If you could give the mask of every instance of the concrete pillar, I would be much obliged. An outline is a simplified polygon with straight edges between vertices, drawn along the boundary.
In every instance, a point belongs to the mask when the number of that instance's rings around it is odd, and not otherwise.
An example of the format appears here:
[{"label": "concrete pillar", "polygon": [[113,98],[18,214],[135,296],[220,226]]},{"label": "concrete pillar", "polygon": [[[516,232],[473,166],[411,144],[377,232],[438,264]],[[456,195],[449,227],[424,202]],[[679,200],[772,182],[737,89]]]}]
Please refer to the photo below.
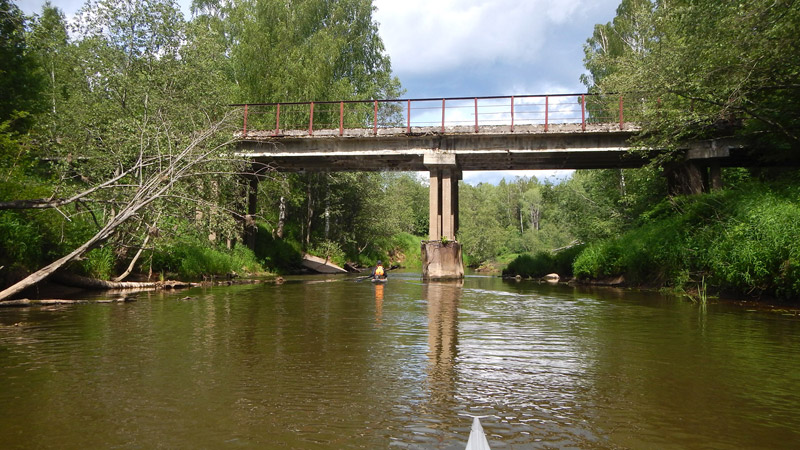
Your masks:
[{"label": "concrete pillar", "polygon": [[459,226],[459,182],[462,178],[462,171],[455,171],[453,178],[452,186],[453,192],[452,196],[453,202],[453,211],[454,217],[453,221],[454,225],[454,236],[458,236]]},{"label": "concrete pillar", "polygon": [[452,169],[445,169],[442,171],[441,192],[441,202],[442,208],[441,215],[442,219],[441,236],[449,240],[455,240],[454,225],[453,197],[452,180]]},{"label": "concrete pillar", "polygon": [[668,179],[668,190],[671,195],[694,195],[701,194],[704,190],[704,186],[707,186],[705,167],[700,167],[696,162],[688,161],[667,168],[666,174]]},{"label": "concrete pillar", "polygon": [[721,172],[721,168],[719,162],[716,162],[711,164],[709,168],[710,174],[710,186],[711,190],[719,190],[723,188],[723,184]]},{"label": "concrete pillar", "polygon": [[430,220],[429,229],[429,240],[439,240],[441,237],[441,205],[440,201],[441,191],[441,169],[431,169],[430,172],[429,203],[429,216]]},{"label": "concrete pillar", "polygon": [[440,241],[423,241],[421,244],[422,268],[422,276],[423,280],[447,280],[460,279],[464,277],[463,262],[460,242],[452,241],[444,243]]},{"label": "concrete pillar", "polygon": [[424,162],[430,171],[430,212],[429,241],[422,242],[423,279],[461,279],[464,275],[460,243],[455,242],[458,225],[458,181],[462,174],[457,168],[455,154],[435,151],[425,155]]}]

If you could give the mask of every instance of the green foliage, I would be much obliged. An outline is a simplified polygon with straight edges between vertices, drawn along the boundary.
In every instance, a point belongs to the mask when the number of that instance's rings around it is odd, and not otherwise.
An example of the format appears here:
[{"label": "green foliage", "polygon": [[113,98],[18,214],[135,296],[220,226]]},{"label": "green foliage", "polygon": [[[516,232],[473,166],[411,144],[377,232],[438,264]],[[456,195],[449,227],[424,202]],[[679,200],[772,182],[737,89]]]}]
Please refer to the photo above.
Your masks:
[{"label": "green foliage", "polygon": [[503,276],[514,276],[518,275],[522,277],[541,277],[549,273],[554,265],[554,259],[552,254],[548,252],[538,252],[534,255],[526,254],[521,255],[512,261],[503,271]]},{"label": "green foliage", "polygon": [[111,278],[114,273],[115,259],[113,251],[110,247],[103,247],[94,249],[87,253],[82,261],[78,262],[82,273],[90,277],[103,280],[107,280]]},{"label": "green foliage", "polygon": [[737,189],[701,196],[680,198],[657,206],[645,225],[620,236],[591,244],[579,255],[574,264],[575,275],[580,278],[600,278],[624,275],[628,282],[663,285],[680,288],[686,284],[707,283],[708,289],[746,294],[763,294],[791,298],[800,297],[800,272],[797,265],[800,260],[800,244],[796,238],[800,233],[800,205],[798,187],[792,182],[768,185],[752,182]]},{"label": "green foliage", "polygon": [[421,259],[420,244],[423,238],[405,232],[401,232],[397,234],[376,239],[365,251],[351,258],[352,261],[364,267],[373,266],[379,260],[384,261],[384,265],[388,266],[394,264],[398,264],[406,268],[421,268]]},{"label": "green foliage", "polygon": [[421,269],[422,264],[421,259],[420,244],[424,239],[419,236],[404,232],[402,232],[392,237],[391,249],[388,253],[390,261],[399,263],[406,268],[410,268]]},{"label": "green foliage", "polygon": [[792,189],[782,193],[762,190],[740,197],[733,207],[726,228],[714,230],[721,234],[721,238],[712,241],[706,251],[707,266],[712,276],[709,281],[727,288],[753,290],[783,297],[795,297],[800,295],[800,244],[797,239],[800,234],[800,203],[797,199],[798,189]]},{"label": "green foliage", "polygon": [[640,121],[643,127],[640,143],[644,147],[678,149],[689,140],[730,134],[735,131],[754,148],[763,149],[769,158],[777,159],[796,154],[800,146],[800,119],[793,112],[800,109],[800,93],[796,81],[800,75],[800,47],[796,38],[800,23],[800,9],[795,2],[764,0],[741,2],[724,2],[709,0],[663,2],[652,0],[623,0],[613,21],[604,25],[598,25],[585,47],[585,64],[591,75],[582,79],[592,91],[635,93],[640,110],[629,116]]},{"label": "green foliage", "polygon": [[[62,12],[48,3],[28,24],[17,7],[3,0],[0,55],[0,189],[1,200],[68,198],[123,173],[118,181],[58,210],[16,213],[2,217],[9,236],[23,241],[3,244],[27,270],[57,258],[92,236],[131,201],[140,199],[141,187],[161,182],[170,187],[104,240],[107,248],[122,249],[112,253],[94,250],[80,265],[85,272],[107,275],[114,266],[124,266],[144,237],[153,233],[152,269],[195,276],[220,272],[240,263],[227,261],[227,251],[210,248],[205,237],[214,236],[218,242],[239,240],[243,227],[235,215],[245,209],[239,175],[249,169],[224,146],[237,126],[224,115],[233,101],[382,98],[401,94],[374,21],[371,0],[351,0],[334,2],[257,0],[238,2],[200,1],[194,5],[195,16],[187,23],[174,0],[135,2],[119,0],[88,0],[69,27]],[[261,209],[270,229],[259,233],[259,258],[269,266],[297,267],[300,248],[316,249],[337,259],[390,251],[392,235],[427,230],[427,189],[411,174],[333,174],[280,175],[274,183],[262,183]],[[185,173],[173,172],[152,178],[189,148],[208,153]],[[275,232],[281,196],[286,199],[285,239],[262,238]],[[222,124],[197,147],[192,147],[202,132]],[[391,119],[395,111],[381,108],[382,119]],[[324,124],[327,112],[319,111],[316,119]]]},{"label": "green foliage", "polygon": [[485,184],[474,186],[462,184],[460,190],[460,226],[458,238],[464,245],[465,256],[473,267],[507,253],[535,253],[563,247],[575,240],[587,242],[612,236],[629,228],[643,212],[666,195],[666,182],[656,168],[576,171],[570,179],[556,184],[525,178],[518,178],[512,182],[502,182],[496,186]]},{"label": "green foliage", "polygon": [[310,250],[310,253],[321,258],[332,261],[335,265],[343,266],[346,261],[346,257],[340,246],[335,242],[328,240],[326,240],[315,244]]},{"label": "green foliage", "polygon": [[42,255],[41,240],[42,236],[35,222],[29,220],[22,214],[12,211],[0,211],[0,257],[0,266],[12,267],[16,266],[26,268],[38,263],[41,259]]},{"label": "green foliage", "polygon": [[629,283],[674,283],[683,267],[691,255],[680,231],[687,225],[671,219],[665,219],[627,232],[618,238],[613,238],[589,245],[576,259],[574,265],[574,275],[579,278],[600,278],[613,277],[624,274]]},{"label": "green foliage", "polygon": [[[25,33],[26,29],[25,17],[20,9],[9,0],[0,0],[0,123],[8,121],[15,113],[24,112],[38,112],[41,108],[41,102],[42,76],[36,61],[29,51]],[[22,117],[13,123],[15,131],[24,131],[30,123]]]},{"label": "green foliage", "polygon": [[[391,75],[390,61],[384,50],[372,12],[372,2],[367,0],[346,0],[334,2],[322,2],[318,0],[249,0],[238,2],[204,2],[201,11],[227,37],[230,54],[230,68],[239,89],[238,97],[240,101],[252,102],[326,100],[336,99],[395,98],[400,90],[399,81]],[[319,118],[323,123],[326,119],[322,114]]]},{"label": "green foliage", "polygon": [[301,244],[297,241],[289,238],[285,239],[274,238],[269,228],[264,223],[259,223],[256,235],[255,255],[262,265],[272,271],[279,273],[288,273],[297,271],[301,268],[302,255]]},{"label": "green foliage", "polygon": [[503,276],[515,276],[539,278],[551,273],[557,273],[563,278],[573,276],[572,266],[576,258],[583,250],[583,246],[579,245],[555,253],[547,251],[541,251],[534,254],[524,254],[520,255],[508,264],[506,268],[502,271]]},{"label": "green foliage", "polygon": [[166,245],[153,255],[152,271],[175,274],[187,279],[196,279],[215,276],[225,276],[233,273],[240,274],[258,274],[264,271],[262,266],[257,260],[253,252],[243,246],[236,246],[231,250],[205,242],[199,239],[183,239]]}]

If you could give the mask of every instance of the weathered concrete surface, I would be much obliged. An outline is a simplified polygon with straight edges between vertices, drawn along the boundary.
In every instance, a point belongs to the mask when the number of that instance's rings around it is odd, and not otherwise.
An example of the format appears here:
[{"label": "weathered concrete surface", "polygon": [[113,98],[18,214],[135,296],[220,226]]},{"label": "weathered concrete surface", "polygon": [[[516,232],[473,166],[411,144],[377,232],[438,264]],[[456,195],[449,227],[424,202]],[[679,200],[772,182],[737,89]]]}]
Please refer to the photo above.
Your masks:
[{"label": "weathered concrete surface", "polygon": [[343,135],[339,136],[339,130],[316,130],[312,136],[305,131],[287,131],[277,136],[269,132],[249,131],[245,136],[239,136],[239,153],[282,171],[379,171],[383,170],[422,171],[433,165],[458,165],[461,170],[558,169],[608,168],[613,167],[639,167],[647,161],[642,156],[630,154],[628,140],[639,130],[627,124],[621,131],[618,124],[587,124],[586,131],[582,130],[580,124],[550,125],[546,133],[543,126],[533,125],[516,126],[513,132],[506,126],[481,126],[476,134],[474,127],[446,127],[443,134],[440,127],[413,127],[410,134],[405,128],[379,128],[377,135],[370,129],[343,130]]},{"label": "weathered concrete surface", "polygon": [[324,259],[308,254],[304,254],[301,264],[304,267],[315,272],[325,274],[347,273],[346,270],[334,264],[328,260]]},{"label": "weathered concrete surface", "polygon": [[460,243],[453,241],[448,242],[444,244],[440,241],[423,241],[421,244],[422,260],[422,276],[424,280],[439,280],[460,279],[464,277],[464,273],[461,247]]}]

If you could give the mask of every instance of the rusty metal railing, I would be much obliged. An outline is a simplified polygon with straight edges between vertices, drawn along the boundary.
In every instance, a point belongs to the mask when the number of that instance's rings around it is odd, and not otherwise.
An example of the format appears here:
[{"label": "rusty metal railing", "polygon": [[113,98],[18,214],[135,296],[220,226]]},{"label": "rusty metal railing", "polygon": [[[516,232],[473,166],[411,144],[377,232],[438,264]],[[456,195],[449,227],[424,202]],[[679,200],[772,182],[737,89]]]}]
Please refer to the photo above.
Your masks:
[{"label": "rusty metal railing", "polygon": [[580,93],[535,95],[466,97],[295,102],[235,104],[243,109],[242,136],[246,137],[250,131],[277,137],[290,130],[296,135],[299,130],[310,136],[320,130],[338,130],[338,135],[343,136],[348,129],[370,130],[373,135],[378,135],[380,129],[393,128],[410,134],[417,128],[447,132],[449,126],[462,133],[467,128],[479,132],[481,126],[505,126],[512,132],[521,125],[538,125],[547,133],[556,124],[579,124],[584,132],[588,124],[612,124],[622,130],[626,120],[635,120],[649,103],[639,97],[627,103],[623,94],[608,94]]}]

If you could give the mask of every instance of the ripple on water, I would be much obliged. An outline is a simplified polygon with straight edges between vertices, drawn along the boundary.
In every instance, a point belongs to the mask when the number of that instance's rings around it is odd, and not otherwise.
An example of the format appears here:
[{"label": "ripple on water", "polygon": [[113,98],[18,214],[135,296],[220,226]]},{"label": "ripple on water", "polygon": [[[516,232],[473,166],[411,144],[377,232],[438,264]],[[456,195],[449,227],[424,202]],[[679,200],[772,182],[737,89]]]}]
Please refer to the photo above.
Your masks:
[{"label": "ripple on water", "polygon": [[463,284],[427,284],[412,276],[396,276],[380,291],[370,284],[334,279],[323,282],[191,290],[188,294],[142,296],[136,304],[94,305],[46,310],[0,311],[0,447],[75,448],[360,448],[463,449],[472,422],[466,415],[480,415],[492,448],[786,448],[800,438],[796,407],[800,402],[800,326],[794,322],[714,308],[701,311],[685,303],[616,292],[607,296],[566,287],[539,286],[531,283],[507,284],[492,278],[467,278]]}]

